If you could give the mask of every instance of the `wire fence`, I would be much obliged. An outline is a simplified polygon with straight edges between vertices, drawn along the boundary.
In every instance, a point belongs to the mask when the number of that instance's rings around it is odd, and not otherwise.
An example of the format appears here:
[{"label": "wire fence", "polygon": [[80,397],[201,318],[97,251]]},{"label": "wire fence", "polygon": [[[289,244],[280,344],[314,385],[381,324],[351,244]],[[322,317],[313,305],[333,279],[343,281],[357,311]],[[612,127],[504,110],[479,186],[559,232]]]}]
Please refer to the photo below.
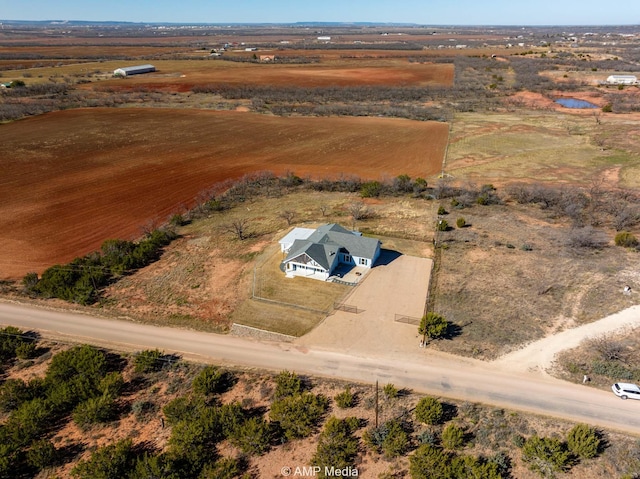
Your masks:
[{"label": "wire fence", "polygon": [[421,318],[415,317],[410,316],[396,313],[394,319],[395,322],[397,322],[409,324],[419,326],[421,321]]},{"label": "wire fence", "polygon": [[295,279],[285,279],[285,272],[279,267],[279,263],[284,257],[277,244],[266,250],[256,263],[254,268],[250,294],[252,299],[266,303],[277,304],[281,306],[318,313],[326,315],[331,313],[344,297],[344,292],[329,283],[315,279],[313,284],[305,286],[301,283],[295,282]]},{"label": "wire fence", "polygon": [[334,303],[334,309],[337,310],[345,311],[345,312],[357,314],[363,310],[358,310],[358,307],[354,305],[350,305],[345,303]]},{"label": "wire fence", "polygon": [[273,299],[265,298],[254,294],[252,297],[253,300],[260,301],[266,303],[276,304],[282,306],[290,307],[291,308],[323,314],[328,314],[332,311],[330,308],[322,310],[316,309],[293,303],[281,301]]}]

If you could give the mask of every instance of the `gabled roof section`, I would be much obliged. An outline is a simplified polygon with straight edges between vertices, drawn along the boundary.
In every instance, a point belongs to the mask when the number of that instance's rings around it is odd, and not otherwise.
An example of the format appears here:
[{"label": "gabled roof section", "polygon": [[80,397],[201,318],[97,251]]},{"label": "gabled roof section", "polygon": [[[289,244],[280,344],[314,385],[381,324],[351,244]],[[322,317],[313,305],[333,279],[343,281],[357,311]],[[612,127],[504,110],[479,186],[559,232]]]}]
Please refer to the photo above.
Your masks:
[{"label": "gabled roof section", "polygon": [[375,239],[365,237],[348,230],[337,224],[329,224],[319,227],[308,239],[308,241],[325,244],[332,243],[339,245],[347,251],[350,255],[360,257],[372,259],[375,255],[377,249],[379,245],[379,241]]},{"label": "gabled roof section", "polygon": [[[305,239],[295,238],[282,264],[292,261],[307,263],[306,258],[300,258],[305,255],[329,272],[336,261],[336,256],[341,252],[357,257],[366,258],[373,261],[380,244],[378,240],[361,236],[361,235],[348,230],[337,224],[326,224],[318,228]],[[283,243],[286,238],[292,238],[288,235],[279,242]]]},{"label": "gabled roof section", "polygon": [[289,253],[283,262],[285,263],[295,259],[305,254],[311,258],[323,268],[328,271],[333,263],[340,246],[336,244],[329,244],[315,243],[308,240],[295,240],[289,251]]}]

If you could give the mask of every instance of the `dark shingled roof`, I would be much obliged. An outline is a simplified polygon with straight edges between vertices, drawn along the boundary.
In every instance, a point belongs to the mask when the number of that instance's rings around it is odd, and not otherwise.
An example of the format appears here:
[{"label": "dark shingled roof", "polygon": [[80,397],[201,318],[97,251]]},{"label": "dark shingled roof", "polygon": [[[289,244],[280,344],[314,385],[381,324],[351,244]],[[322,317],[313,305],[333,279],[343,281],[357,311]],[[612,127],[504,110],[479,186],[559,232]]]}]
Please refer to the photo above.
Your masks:
[{"label": "dark shingled roof", "polygon": [[336,254],[342,249],[352,256],[367,258],[373,260],[379,244],[378,240],[357,235],[337,224],[328,224],[320,227],[305,240],[295,240],[284,262],[285,263],[294,259],[305,253],[325,269],[329,270],[334,261]]}]

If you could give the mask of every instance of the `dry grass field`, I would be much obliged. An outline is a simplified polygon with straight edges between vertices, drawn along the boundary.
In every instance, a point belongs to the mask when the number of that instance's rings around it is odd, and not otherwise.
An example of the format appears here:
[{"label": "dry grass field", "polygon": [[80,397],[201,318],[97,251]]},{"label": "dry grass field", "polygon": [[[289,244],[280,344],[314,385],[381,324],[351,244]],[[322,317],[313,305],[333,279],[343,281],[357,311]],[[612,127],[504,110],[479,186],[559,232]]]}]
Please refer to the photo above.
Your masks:
[{"label": "dry grass field", "polygon": [[137,238],[145,224],[164,222],[170,214],[193,205],[196,197],[216,184],[251,172],[269,170],[280,174],[290,171],[300,176],[335,178],[343,174],[378,180],[404,174],[427,177],[439,171],[447,139],[447,124],[441,123],[375,118],[286,118],[238,112],[158,109],[81,109],[48,114],[2,126],[0,130],[0,164],[3,169],[0,212],[3,247],[0,256],[0,278],[14,278],[95,250],[106,238]]},{"label": "dry grass field", "polygon": [[[493,114],[467,113],[457,115],[453,123],[446,162],[446,172],[463,181],[503,184],[512,181],[538,182],[584,186],[588,186],[595,179],[604,178],[608,187],[617,188],[638,188],[640,184],[640,145],[638,141],[637,119],[635,115],[599,114],[597,123],[593,112],[572,112],[549,106],[547,99],[546,111],[519,108],[513,112]],[[543,100],[537,99],[538,105]]]},{"label": "dry grass field", "polygon": [[634,299],[621,293],[626,284],[640,289],[640,275],[637,269],[637,252],[613,246],[613,237],[609,236],[607,246],[601,249],[570,247],[571,224],[551,211],[534,206],[522,206],[509,201],[508,205],[475,206],[471,208],[455,209],[445,204],[450,213],[446,217],[451,225],[459,217],[464,217],[468,226],[441,233],[439,240],[443,243],[434,298],[434,308],[461,328],[460,335],[451,341],[435,342],[432,347],[453,353],[485,359],[494,358],[523,344],[564,329],[602,318],[634,304]]}]

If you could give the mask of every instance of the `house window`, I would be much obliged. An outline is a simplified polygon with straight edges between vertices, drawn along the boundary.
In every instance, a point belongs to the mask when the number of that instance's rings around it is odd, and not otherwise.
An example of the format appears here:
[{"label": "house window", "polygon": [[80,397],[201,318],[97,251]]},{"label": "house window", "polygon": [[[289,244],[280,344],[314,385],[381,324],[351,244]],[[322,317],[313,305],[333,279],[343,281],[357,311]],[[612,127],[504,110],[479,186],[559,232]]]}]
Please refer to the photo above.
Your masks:
[{"label": "house window", "polygon": [[360,262],[359,260],[360,265],[367,265],[368,262],[366,258],[360,258]]},{"label": "house window", "polygon": [[351,262],[351,256],[347,254],[346,254],[342,257],[344,257],[344,262],[348,263]]}]

